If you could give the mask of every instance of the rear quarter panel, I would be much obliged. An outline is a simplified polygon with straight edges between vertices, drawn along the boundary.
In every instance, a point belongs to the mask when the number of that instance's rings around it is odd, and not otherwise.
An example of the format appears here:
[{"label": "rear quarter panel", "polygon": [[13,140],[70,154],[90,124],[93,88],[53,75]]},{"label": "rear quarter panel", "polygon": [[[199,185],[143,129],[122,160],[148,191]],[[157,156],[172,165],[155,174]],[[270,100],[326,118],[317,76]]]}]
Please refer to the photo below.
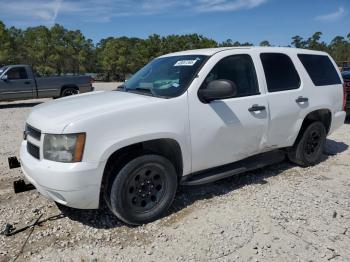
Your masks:
[{"label": "rear quarter panel", "polygon": [[38,88],[38,96],[41,97],[59,97],[61,93],[62,87],[67,86],[74,86],[79,88],[80,93],[84,93],[87,92],[92,91],[92,87],[90,81],[90,77],[88,76],[63,76],[61,77],[44,77],[38,78],[36,79]]},{"label": "rear quarter panel", "polygon": [[[321,86],[315,86],[306,70],[303,65],[299,59],[295,59],[296,66],[300,75],[305,86],[304,90],[305,96],[309,98],[308,106],[303,110],[300,119],[298,119],[294,127],[296,132],[294,133],[298,134],[301,127],[303,121],[308,114],[314,111],[321,109],[327,109],[331,112],[332,116],[332,122],[338,113],[342,112],[343,94],[343,85],[341,84]],[[322,55],[326,55],[330,58],[341,80],[341,74],[334,61],[327,53],[321,52],[312,52],[311,54]],[[296,53],[301,54],[310,54],[309,51],[300,50]],[[334,131],[331,127],[332,131]]]}]

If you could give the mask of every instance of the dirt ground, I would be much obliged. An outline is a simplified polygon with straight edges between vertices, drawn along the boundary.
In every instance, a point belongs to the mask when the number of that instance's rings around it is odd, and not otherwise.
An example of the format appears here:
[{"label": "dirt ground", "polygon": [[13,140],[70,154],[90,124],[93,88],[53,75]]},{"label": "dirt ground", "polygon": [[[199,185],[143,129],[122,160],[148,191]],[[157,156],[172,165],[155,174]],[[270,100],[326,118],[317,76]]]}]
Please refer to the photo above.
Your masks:
[{"label": "dirt ground", "polygon": [[[7,223],[13,224],[17,228],[32,222],[42,214],[41,220],[46,220],[35,228],[32,234],[28,230],[9,237],[0,235],[0,261],[13,261],[18,253],[18,261],[197,261],[350,261],[350,151],[348,147],[350,143],[350,124],[346,124],[328,138],[323,159],[319,165],[309,168],[300,168],[286,161],[280,164],[203,186],[191,187],[181,187],[172,208],[164,218],[144,226],[134,227],[127,226],[119,221],[105,208],[101,210],[74,210],[57,206],[34,191],[17,194],[13,193],[12,182],[22,176],[20,170],[8,170],[7,157],[18,154],[26,118],[32,107],[47,100],[43,99],[5,103],[0,103],[0,224],[2,228]],[[109,90],[115,88],[118,84],[95,84],[97,90]],[[24,244],[23,253],[19,252]]]}]

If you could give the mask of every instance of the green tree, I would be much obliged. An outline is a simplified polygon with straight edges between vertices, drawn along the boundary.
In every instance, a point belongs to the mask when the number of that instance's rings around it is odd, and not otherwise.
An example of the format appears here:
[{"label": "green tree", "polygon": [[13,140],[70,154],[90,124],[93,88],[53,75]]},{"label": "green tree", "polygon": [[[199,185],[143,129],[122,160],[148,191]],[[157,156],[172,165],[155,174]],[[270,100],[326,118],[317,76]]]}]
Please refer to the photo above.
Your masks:
[{"label": "green tree", "polygon": [[306,43],[303,39],[303,38],[297,35],[297,36],[292,37],[292,44],[291,42],[292,46],[293,46],[297,48],[306,48]]},{"label": "green tree", "polygon": [[267,47],[271,46],[269,42],[270,41],[265,40],[263,41],[258,45],[263,46],[267,46]]},{"label": "green tree", "polygon": [[9,32],[6,28],[4,24],[0,21],[0,65],[11,63],[12,59],[11,54],[13,54],[13,50],[11,44],[11,40]]},{"label": "green tree", "polygon": [[[78,74],[90,72],[96,72],[102,74],[106,80],[124,80],[127,75],[134,73],[154,58],[167,53],[191,49],[219,47],[252,46],[250,42],[241,42],[228,39],[220,43],[199,34],[175,35],[162,36],[154,34],[145,39],[125,37],[109,37],[101,40],[95,45],[91,39],[87,39],[80,30],[69,30],[57,24],[49,28],[44,26],[30,27],[24,30],[13,27],[7,29],[4,23],[0,21],[0,65],[6,64],[25,63],[31,65],[42,75],[74,73]],[[321,40],[322,32],[315,32],[311,37],[304,39],[298,35],[292,37],[291,45],[298,48],[305,48],[329,52],[338,62],[350,60],[350,33],[345,36],[336,36],[329,44]],[[263,40],[259,46],[270,46],[269,40]]]},{"label": "green tree", "polygon": [[333,58],[337,61],[350,61],[350,44],[344,37],[340,36],[336,36],[331,42],[329,46],[329,49]]}]

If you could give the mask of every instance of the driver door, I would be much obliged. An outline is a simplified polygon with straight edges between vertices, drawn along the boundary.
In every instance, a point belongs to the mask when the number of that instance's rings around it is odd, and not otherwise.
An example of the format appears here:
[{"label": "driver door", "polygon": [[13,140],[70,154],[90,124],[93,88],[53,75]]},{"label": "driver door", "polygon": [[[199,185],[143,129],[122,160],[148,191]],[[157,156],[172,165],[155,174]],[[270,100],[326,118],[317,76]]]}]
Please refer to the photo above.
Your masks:
[{"label": "driver door", "polygon": [[7,78],[1,80],[0,87],[0,96],[2,100],[14,100],[27,99],[34,98],[34,94],[35,84],[33,79],[29,79],[25,68],[23,67],[11,67],[8,71],[4,73],[3,77],[6,76]]},{"label": "driver door", "polygon": [[189,107],[192,153],[192,172],[200,171],[234,162],[259,153],[263,151],[265,147],[268,121],[268,107],[267,100],[260,87],[255,68],[254,61],[251,55],[245,54],[227,55],[227,51],[225,56],[221,56],[206,76],[200,88],[205,88],[209,81],[223,79],[233,81],[237,87],[237,93],[235,97],[213,101],[209,103],[201,102],[197,95],[197,91],[192,90],[189,96]]}]

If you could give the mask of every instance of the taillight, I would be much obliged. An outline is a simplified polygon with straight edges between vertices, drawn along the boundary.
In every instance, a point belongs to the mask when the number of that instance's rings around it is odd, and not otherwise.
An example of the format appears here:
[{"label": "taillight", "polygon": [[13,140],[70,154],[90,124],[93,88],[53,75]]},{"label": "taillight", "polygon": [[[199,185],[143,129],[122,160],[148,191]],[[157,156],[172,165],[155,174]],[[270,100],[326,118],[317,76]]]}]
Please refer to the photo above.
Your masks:
[{"label": "taillight", "polygon": [[350,82],[349,83],[345,82],[344,81],[343,90],[343,101],[342,110],[345,111],[346,111],[346,107],[347,95],[347,87]]}]

